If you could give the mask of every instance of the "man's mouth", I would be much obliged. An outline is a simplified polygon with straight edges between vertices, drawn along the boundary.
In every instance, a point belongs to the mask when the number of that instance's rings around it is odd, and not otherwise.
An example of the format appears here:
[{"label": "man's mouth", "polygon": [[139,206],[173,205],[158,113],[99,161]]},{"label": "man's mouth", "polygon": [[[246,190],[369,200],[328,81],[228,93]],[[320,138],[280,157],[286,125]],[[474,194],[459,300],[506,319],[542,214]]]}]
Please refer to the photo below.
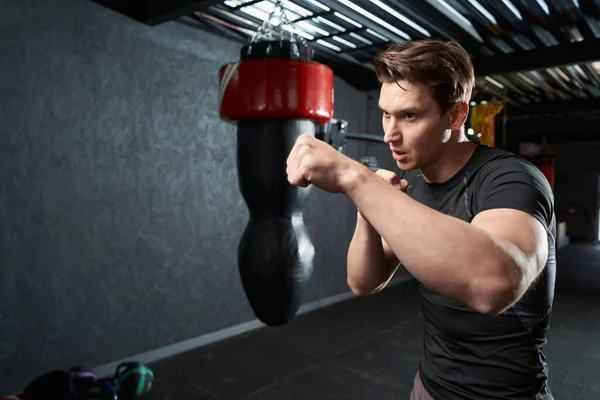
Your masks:
[{"label": "man's mouth", "polygon": [[404,159],[407,153],[399,151],[392,149],[392,153],[393,157],[395,160],[400,161]]}]

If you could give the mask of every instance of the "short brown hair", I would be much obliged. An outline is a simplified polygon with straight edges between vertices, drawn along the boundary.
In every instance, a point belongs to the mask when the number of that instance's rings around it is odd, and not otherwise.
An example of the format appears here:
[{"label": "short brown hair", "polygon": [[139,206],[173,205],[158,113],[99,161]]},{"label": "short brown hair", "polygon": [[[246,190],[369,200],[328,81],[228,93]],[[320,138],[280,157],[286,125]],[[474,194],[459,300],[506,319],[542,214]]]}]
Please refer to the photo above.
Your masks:
[{"label": "short brown hair", "polygon": [[393,44],[387,49],[376,55],[374,60],[376,76],[380,83],[390,83],[405,80],[414,84],[424,84],[432,87],[434,97],[438,104],[442,113],[446,112],[457,102],[470,100],[475,83],[474,70],[472,61],[465,49],[456,42],[452,41],[447,42],[428,39],[403,42],[399,44]]}]

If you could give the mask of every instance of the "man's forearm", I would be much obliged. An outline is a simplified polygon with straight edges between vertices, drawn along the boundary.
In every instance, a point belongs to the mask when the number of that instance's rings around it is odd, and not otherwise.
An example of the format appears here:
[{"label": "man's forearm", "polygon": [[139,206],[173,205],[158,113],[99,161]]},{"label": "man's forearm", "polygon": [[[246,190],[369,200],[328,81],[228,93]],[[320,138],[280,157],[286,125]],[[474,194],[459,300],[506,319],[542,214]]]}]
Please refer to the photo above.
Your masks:
[{"label": "man's forearm", "polygon": [[388,185],[368,170],[360,168],[348,181],[343,191],[356,205],[377,231],[385,240],[406,268],[418,280],[444,296],[455,299],[485,313],[496,301],[495,296],[504,295],[505,286],[510,287],[509,280],[518,280],[520,271],[510,252],[503,244],[484,231],[465,222],[432,209],[412,199],[407,195]]},{"label": "man's forearm", "polygon": [[387,280],[389,273],[380,234],[362,217],[357,214],[357,224],[348,250],[347,269],[348,283],[352,290],[357,294],[370,294]]}]

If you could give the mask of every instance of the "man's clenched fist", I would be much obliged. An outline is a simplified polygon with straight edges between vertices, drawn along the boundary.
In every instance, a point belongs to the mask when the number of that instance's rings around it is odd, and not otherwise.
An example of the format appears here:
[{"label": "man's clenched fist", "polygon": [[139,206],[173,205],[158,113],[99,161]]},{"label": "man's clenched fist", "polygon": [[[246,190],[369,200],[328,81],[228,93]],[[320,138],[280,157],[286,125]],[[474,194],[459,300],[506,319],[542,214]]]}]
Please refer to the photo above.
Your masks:
[{"label": "man's clenched fist", "polygon": [[296,186],[305,187],[312,184],[327,192],[334,193],[343,192],[344,186],[352,172],[353,169],[364,168],[361,164],[337,151],[328,144],[305,133],[298,138],[288,157],[286,171],[288,180],[291,184]]}]

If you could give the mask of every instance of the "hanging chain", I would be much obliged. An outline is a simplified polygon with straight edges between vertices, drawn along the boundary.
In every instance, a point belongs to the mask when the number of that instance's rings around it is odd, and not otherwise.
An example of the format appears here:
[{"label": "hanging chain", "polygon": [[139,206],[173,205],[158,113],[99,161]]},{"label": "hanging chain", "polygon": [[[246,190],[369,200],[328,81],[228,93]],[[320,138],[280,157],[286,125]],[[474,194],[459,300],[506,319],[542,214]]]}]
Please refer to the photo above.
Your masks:
[{"label": "hanging chain", "polygon": [[281,0],[276,0],[274,3],[274,8],[266,20],[262,23],[258,29],[252,36],[250,42],[253,43],[264,41],[288,41],[294,43],[299,42],[303,45],[307,45],[305,38],[295,33],[294,23],[290,21],[284,8]]}]

